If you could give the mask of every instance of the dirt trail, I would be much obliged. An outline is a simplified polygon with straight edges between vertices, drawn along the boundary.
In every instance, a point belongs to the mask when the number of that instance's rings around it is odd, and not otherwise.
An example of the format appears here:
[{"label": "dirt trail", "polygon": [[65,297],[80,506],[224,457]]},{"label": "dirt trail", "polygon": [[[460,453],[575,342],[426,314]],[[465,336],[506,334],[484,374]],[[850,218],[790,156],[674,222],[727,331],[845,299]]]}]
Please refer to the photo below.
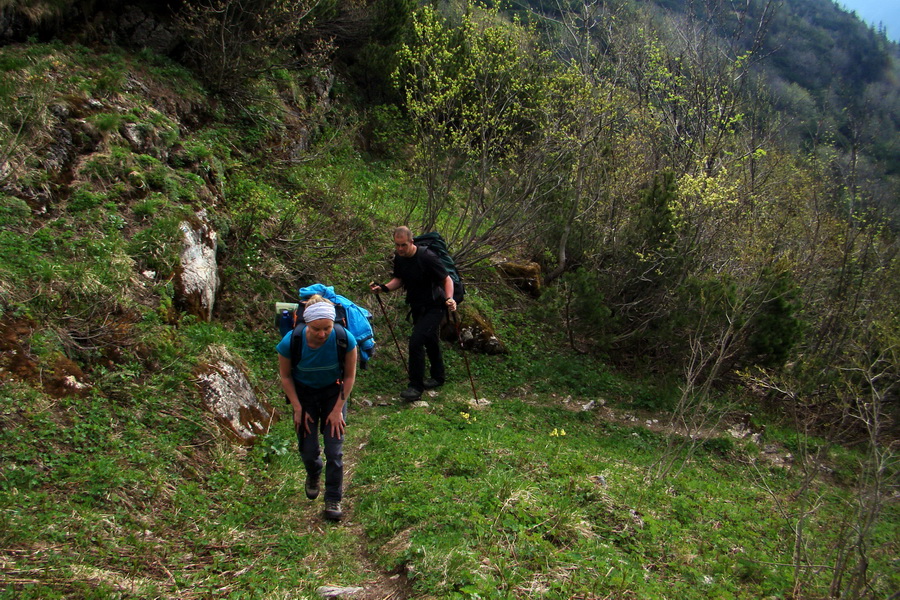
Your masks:
[{"label": "dirt trail", "polygon": [[[321,498],[304,506],[306,513],[306,524],[310,533],[322,531],[327,527],[341,527],[348,531],[357,541],[353,546],[355,550],[354,562],[360,566],[365,577],[364,583],[345,587],[338,582],[324,585],[338,589],[348,589],[347,593],[340,595],[327,595],[322,598],[345,598],[349,600],[408,600],[415,597],[412,591],[405,572],[401,573],[386,572],[378,566],[366,550],[368,544],[362,524],[355,519],[355,503],[356,499],[353,478],[360,455],[367,442],[367,432],[356,430],[362,437],[353,440],[352,446],[345,445],[344,462],[344,497],[342,501],[343,518],[339,524],[329,523],[322,518],[323,506]],[[363,588],[353,593],[350,588]],[[306,476],[299,472],[298,478]]]}]

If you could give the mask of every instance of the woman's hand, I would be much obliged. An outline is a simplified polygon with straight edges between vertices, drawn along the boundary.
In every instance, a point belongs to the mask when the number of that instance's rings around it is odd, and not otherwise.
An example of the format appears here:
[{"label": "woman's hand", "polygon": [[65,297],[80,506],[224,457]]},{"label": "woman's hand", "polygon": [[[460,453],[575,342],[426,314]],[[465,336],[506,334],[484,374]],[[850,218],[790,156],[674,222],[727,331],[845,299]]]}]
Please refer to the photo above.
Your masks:
[{"label": "woman's hand", "polygon": [[326,424],[330,431],[332,436],[338,438],[344,438],[345,423],[342,410],[334,409],[328,416],[326,420]]},{"label": "woman's hand", "polygon": [[313,417],[307,412],[301,409],[295,409],[293,413],[293,418],[295,430],[299,433],[302,425],[305,434],[307,435],[311,433],[310,427],[313,422]]}]

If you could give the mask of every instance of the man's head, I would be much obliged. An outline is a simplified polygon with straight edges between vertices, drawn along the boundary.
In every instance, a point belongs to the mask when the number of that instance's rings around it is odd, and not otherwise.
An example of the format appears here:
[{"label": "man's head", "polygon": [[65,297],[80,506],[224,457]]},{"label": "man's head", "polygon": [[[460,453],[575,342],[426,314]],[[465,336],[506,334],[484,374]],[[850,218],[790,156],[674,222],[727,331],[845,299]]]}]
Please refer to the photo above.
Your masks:
[{"label": "man's head", "polygon": [[413,242],[413,237],[411,232],[408,227],[402,226],[395,228],[393,234],[393,238],[395,246],[396,255],[407,258],[414,256],[417,248]]}]

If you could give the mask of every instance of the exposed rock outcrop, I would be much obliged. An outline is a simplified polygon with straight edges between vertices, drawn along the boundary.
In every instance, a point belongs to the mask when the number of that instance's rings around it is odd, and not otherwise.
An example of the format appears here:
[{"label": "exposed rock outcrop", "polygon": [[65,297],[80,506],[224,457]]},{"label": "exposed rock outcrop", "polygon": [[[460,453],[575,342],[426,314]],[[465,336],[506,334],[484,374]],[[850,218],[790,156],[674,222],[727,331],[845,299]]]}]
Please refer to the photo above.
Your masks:
[{"label": "exposed rock outcrop", "polygon": [[218,276],[216,255],[217,247],[217,233],[207,219],[206,210],[200,210],[193,222],[183,221],[179,226],[183,234],[183,246],[180,265],[177,271],[175,280],[176,302],[181,309],[206,321],[210,321],[220,281]]},{"label": "exposed rock outcrop", "polygon": [[77,152],[73,139],[72,133],[64,127],[59,126],[53,129],[52,136],[53,141],[48,147],[42,161],[44,168],[53,174],[57,175],[68,169],[75,160]]},{"label": "exposed rock outcrop", "polygon": [[112,34],[113,41],[121,45],[136,48],[148,48],[162,55],[167,55],[177,48],[182,41],[173,25],[165,22],[157,15],[149,14],[139,7],[131,5],[125,8],[119,16],[115,19]]},{"label": "exposed rock outcrop", "polygon": [[25,16],[21,11],[4,9],[0,10],[0,44],[5,44],[26,39],[29,34],[34,29],[33,25]]},{"label": "exposed rock outcrop", "polygon": [[224,359],[218,359],[198,369],[197,382],[205,405],[213,414],[219,424],[223,427],[227,434],[241,444],[252,445],[258,437],[266,433],[273,419],[274,412],[272,406],[257,396],[245,374],[241,368]]},{"label": "exposed rock outcrop", "polygon": [[338,598],[349,597],[363,592],[366,590],[361,587],[350,587],[328,586],[322,586],[316,589],[318,594],[321,598]]}]

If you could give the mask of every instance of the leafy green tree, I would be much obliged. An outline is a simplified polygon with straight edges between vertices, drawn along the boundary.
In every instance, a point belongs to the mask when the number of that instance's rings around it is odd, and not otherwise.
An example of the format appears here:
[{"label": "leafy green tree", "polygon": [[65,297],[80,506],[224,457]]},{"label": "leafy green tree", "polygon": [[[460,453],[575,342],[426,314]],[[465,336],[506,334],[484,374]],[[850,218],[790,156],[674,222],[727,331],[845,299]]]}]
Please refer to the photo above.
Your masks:
[{"label": "leafy green tree", "polygon": [[687,257],[678,254],[675,234],[676,222],[673,212],[678,196],[674,173],[658,174],[641,192],[638,201],[629,207],[629,213],[626,223],[618,233],[619,243],[610,249],[600,266],[607,289],[606,298],[618,325],[612,340],[613,346],[623,351],[656,356],[670,343],[665,331],[671,327],[672,295],[686,268]]},{"label": "leafy green tree", "polygon": [[626,114],[633,100],[623,93],[618,65],[605,54],[611,35],[604,27],[606,23],[614,23],[623,11],[611,8],[600,2],[586,2],[569,9],[558,2],[551,14],[536,10],[534,17],[544,24],[549,46],[556,49],[557,57],[566,67],[551,95],[556,99],[549,114],[548,130],[553,132],[553,154],[558,160],[558,186],[551,207],[542,217],[550,234],[549,239],[555,247],[556,264],[544,279],[549,284],[571,267],[570,255],[590,254],[598,244],[586,243],[592,239],[597,216],[603,212],[615,212],[621,199],[610,193],[610,181],[615,148],[628,131]]},{"label": "leafy green tree", "polygon": [[758,310],[751,319],[748,325],[750,332],[748,340],[747,361],[760,366],[783,366],[793,348],[800,340],[802,325],[797,315],[800,309],[798,298],[799,290],[790,273],[784,272],[772,274],[770,269],[765,269],[762,278],[771,281],[767,287],[765,296]]},{"label": "leafy green tree", "polygon": [[537,49],[534,33],[521,25],[504,21],[496,9],[486,9],[472,2],[456,26],[427,5],[414,18],[415,38],[401,49],[397,81],[405,95],[407,109],[414,122],[417,143],[414,163],[425,189],[424,203],[411,206],[419,213],[423,229],[440,228],[457,251],[456,258],[464,267],[521,241],[532,226],[552,183],[547,180],[553,175],[538,167],[547,165],[546,136],[541,124],[548,98],[548,56]]},{"label": "leafy green tree", "polygon": [[417,4],[412,0],[377,0],[369,6],[369,29],[366,43],[346,59],[352,76],[360,88],[360,92],[370,102],[402,105],[404,99],[393,82],[393,74],[399,64],[398,52],[402,44],[408,41],[412,36],[412,16]]}]

